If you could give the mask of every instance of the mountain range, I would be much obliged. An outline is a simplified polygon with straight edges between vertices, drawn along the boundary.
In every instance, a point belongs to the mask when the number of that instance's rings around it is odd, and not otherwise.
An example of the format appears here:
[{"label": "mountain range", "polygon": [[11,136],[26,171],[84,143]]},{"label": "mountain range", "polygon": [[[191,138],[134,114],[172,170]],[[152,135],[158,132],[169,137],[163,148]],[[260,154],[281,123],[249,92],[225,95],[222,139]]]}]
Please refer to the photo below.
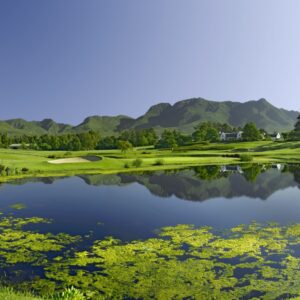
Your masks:
[{"label": "mountain range", "polygon": [[243,103],[239,102],[227,101],[220,102],[207,100],[202,98],[194,98],[180,101],[172,105],[168,103],[160,103],[150,107],[148,111],[143,115],[137,118],[133,118],[125,115],[111,116],[101,116],[97,115],[88,117],[81,123],[75,126],[68,124],[58,123],[50,119],[45,119],[41,121],[27,121],[23,119],[13,119],[0,121],[0,132],[5,132],[11,135],[20,135],[24,134],[31,135],[54,134],[79,133],[91,130],[98,131],[104,136],[117,134],[123,130],[130,129],[154,128],[159,132],[167,128],[174,129],[178,129],[185,133],[191,133],[196,125],[201,122],[207,121],[223,123],[227,123],[235,127],[241,127],[250,122],[256,123],[257,127],[262,128],[270,132],[277,131],[283,132],[292,130],[300,112],[291,111],[276,107],[264,99],[247,101]]}]

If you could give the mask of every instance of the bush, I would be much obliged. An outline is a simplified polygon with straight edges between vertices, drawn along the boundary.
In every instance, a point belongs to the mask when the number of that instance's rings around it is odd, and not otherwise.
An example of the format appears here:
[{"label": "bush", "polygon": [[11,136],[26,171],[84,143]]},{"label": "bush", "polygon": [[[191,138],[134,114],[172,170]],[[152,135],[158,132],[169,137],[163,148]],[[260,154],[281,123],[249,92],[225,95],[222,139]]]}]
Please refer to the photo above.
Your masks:
[{"label": "bush", "polygon": [[139,159],[135,159],[132,163],[132,166],[136,167],[140,167],[142,165],[143,161],[142,159],[138,158]]},{"label": "bush", "polygon": [[162,159],[157,159],[154,164],[155,166],[159,166],[164,165],[164,160]]},{"label": "bush", "polygon": [[5,171],[7,176],[12,175],[12,169],[8,167],[6,167]]},{"label": "bush", "polygon": [[54,155],[48,155],[48,158],[53,159],[57,157]]},{"label": "bush", "polygon": [[64,153],[64,155],[65,157],[73,155],[72,154],[72,152],[68,151]]},{"label": "bush", "polygon": [[20,170],[24,173],[28,173],[29,171],[29,169],[25,167],[24,167]]},{"label": "bush", "polygon": [[124,166],[124,168],[128,168],[126,169],[130,168],[130,167],[129,163],[125,163]]},{"label": "bush", "polygon": [[73,287],[72,287],[65,289],[63,292],[58,294],[53,297],[53,300],[84,300],[85,298],[81,291]]},{"label": "bush", "polygon": [[247,162],[253,161],[253,157],[251,155],[243,154],[244,155],[240,155],[240,161]]}]

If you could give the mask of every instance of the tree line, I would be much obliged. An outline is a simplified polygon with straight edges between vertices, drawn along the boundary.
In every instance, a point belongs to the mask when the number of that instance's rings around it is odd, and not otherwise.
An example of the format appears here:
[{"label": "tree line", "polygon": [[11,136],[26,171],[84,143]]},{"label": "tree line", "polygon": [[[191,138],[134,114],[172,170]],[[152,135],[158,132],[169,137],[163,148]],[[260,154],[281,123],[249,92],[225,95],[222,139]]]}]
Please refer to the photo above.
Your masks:
[{"label": "tree line", "polygon": [[31,136],[27,135],[19,136],[10,136],[6,133],[0,133],[0,147],[7,148],[13,144],[18,145],[18,148],[26,148],[38,150],[47,150],[49,151],[54,150],[73,151],[84,150],[117,149],[117,148],[122,149],[128,147],[133,147],[155,145],[159,138],[153,129],[144,129],[140,130],[130,130],[122,132],[119,136],[115,136],[101,137],[100,133],[93,131],[86,132],[75,134],[51,135],[47,134],[39,136]]},{"label": "tree line", "polygon": [[[242,141],[256,141],[270,138],[267,132],[262,129],[258,129],[255,123],[248,123],[243,127],[233,127],[225,123],[224,124],[213,122],[203,122],[195,126],[192,134],[184,134],[178,130],[165,129],[159,136],[153,128],[137,130],[132,129],[123,131],[117,136],[111,136],[101,137],[100,133],[93,131],[73,134],[55,135],[51,135],[47,134],[39,136],[32,136],[28,135],[18,136],[10,136],[6,133],[0,133],[0,147],[6,148],[13,144],[21,145],[21,148],[27,148],[39,150],[62,150],[67,151],[90,150],[120,149],[124,152],[133,147],[146,146],[154,146],[157,148],[169,148],[173,149],[179,146],[189,145],[193,143],[206,142],[220,142],[220,132],[227,132],[236,133],[242,130]],[[284,134],[285,139],[290,140],[300,140],[300,115],[293,131]]]}]

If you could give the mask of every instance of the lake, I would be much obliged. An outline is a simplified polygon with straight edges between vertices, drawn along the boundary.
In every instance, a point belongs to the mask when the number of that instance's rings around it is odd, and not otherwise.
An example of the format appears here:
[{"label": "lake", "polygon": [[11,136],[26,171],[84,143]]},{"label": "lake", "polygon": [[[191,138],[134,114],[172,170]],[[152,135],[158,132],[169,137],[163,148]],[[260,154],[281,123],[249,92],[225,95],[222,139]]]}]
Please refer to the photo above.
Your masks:
[{"label": "lake", "polygon": [[[296,165],[248,165],[243,167],[235,166],[205,166],[179,170],[105,175],[81,175],[65,178],[35,178],[23,179],[0,185],[0,211],[2,215],[0,247],[0,263],[3,280],[20,288],[29,287],[41,294],[54,291],[61,286],[67,287],[71,286],[88,290],[87,299],[100,296],[104,299],[115,298],[155,298],[168,299],[175,296],[165,287],[157,287],[149,270],[144,274],[136,275],[140,268],[152,268],[157,263],[157,272],[170,267],[160,264],[173,261],[172,267],[184,274],[183,262],[189,262],[188,270],[197,262],[202,269],[205,257],[207,263],[215,262],[205,272],[213,272],[215,281],[199,278],[185,278],[180,283],[169,274],[163,275],[176,285],[178,297],[194,297],[199,292],[198,298],[236,298],[250,299],[275,292],[273,284],[277,284],[275,297],[290,298],[294,295],[291,285],[295,286],[295,281],[289,283],[288,276],[299,276],[297,267],[290,271],[291,265],[286,266],[290,273],[281,274],[278,270],[283,268],[282,263],[291,255],[298,265],[298,240],[297,229],[290,224],[300,223],[300,168]],[[132,263],[139,269],[134,269],[135,275],[117,284],[110,279],[123,272],[131,273]],[[138,263],[128,253],[128,246],[137,248],[132,252],[144,255]],[[145,247],[151,242],[149,260],[154,259],[152,265],[145,265]],[[108,263],[113,255],[126,260]],[[196,286],[193,280],[203,280],[206,285]],[[237,253],[245,248],[245,240],[247,245],[253,243],[253,248]],[[265,284],[266,279],[270,286],[258,289],[253,287]],[[234,247],[226,244],[233,239],[237,239]],[[200,272],[192,269],[191,274],[187,272],[187,277]],[[220,277],[223,281],[214,288],[215,282]],[[216,242],[223,243],[221,248],[217,248]],[[197,241],[191,241],[191,236],[197,236]],[[157,243],[167,243],[157,249]],[[116,273],[105,272],[106,268],[112,272],[114,267]],[[278,285],[285,278],[285,286]],[[134,287],[128,290],[128,281]],[[259,275],[268,272],[273,276]],[[219,292],[213,297],[212,290]],[[240,224],[246,224],[241,231]],[[274,246],[271,241],[278,240]],[[191,287],[186,292],[186,285]],[[168,253],[160,254],[168,249]]]}]

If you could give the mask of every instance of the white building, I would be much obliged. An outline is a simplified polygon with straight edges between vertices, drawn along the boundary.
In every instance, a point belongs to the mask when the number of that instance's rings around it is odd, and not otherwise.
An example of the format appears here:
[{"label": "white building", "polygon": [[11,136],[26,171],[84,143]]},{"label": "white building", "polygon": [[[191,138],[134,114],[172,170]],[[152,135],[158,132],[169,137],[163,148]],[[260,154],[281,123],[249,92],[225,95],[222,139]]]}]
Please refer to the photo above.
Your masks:
[{"label": "white building", "polygon": [[29,144],[13,144],[9,145],[9,148],[12,149],[18,149],[27,148],[31,145]]},{"label": "white building", "polygon": [[282,135],[280,133],[276,132],[275,133],[268,135],[272,138],[271,139],[275,141],[275,140],[279,140],[282,139]]},{"label": "white building", "polygon": [[237,132],[235,132],[229,133],[221,132],[220,135],[220,140],[223,141],[230,141],[241,140],[242,138],[242,136],[243,132],[241,131]]}]

